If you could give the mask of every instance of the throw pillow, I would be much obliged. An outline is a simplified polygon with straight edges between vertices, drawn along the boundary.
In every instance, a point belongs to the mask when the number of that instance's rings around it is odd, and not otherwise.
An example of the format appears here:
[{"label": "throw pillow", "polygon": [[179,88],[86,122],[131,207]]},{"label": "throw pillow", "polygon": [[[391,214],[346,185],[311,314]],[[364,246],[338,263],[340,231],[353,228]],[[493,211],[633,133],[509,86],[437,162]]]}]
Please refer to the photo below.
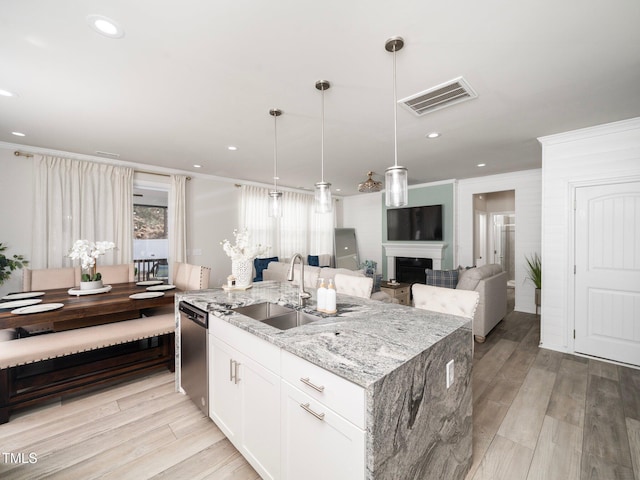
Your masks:
[{"label": "throw pillow", "polygon": [[252,280],[255,282],[263,281],[263,270],[267,268],[269,263],[279,261],[278,257],[271,257],[267,258],[258,258],[254,259],[254,265],[256,272],[256,277]]},{"label": "throw pillow", "polygon": [[438,270],[426,269],[426,284],[428,285],[447,288],[456,288],[458,281],[458,270]]},{"label": "throw pillow", "polygon": [[319,266],[319,256],[317,255],[308,255],[307,262],[309,266]]}]

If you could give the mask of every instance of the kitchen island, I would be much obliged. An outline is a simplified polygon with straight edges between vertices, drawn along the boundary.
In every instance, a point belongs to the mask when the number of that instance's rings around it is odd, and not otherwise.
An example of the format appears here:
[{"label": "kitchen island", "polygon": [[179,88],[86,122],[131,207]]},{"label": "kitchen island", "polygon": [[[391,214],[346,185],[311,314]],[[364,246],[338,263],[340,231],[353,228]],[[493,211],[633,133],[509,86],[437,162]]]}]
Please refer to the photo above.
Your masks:
[{"label": "kitchen island", "polygon": [[[358,477],[372,480],[425,479],[463,479],[471,466],[472,444],[472,406],[471,383],[472,345],[471,322],[464,318],[338,294],[338,313],[333,316],[318,314],[313,298],[303,310],[319,316],[317,321],[287,330],[280,330],[235,312],[233,308],[266,302],[297,308],[297,288],[285,283],[262,282],[245,291],[225,291],[217,289],[179,294],[177,298],[210,313],[210,337],[214,337],[209,360],[211,375],[226,376],[225,381],[233,380],[233,369],[212,367],[213,353],[228,345],[216,338],[216,328],[224,335],[245,335],[239,343],[247,346],[241,361],[232,360],[235,350],[230,348],[229,365],[263,368],[253,358],[265,349],[266,376],[282,403],[268,411],[268,402],[261,402],[261,417],[271,421],[269,443],[278,444],[281,465],[263,471],[260,459],[244,454],[263,477],[294,478],[286,459],[291,459],[287,449],[299,447],[294,436],[299,420],[287,422],[286,402],[299,395],[299,406],[313,414],[313,401],[325,395],[328,400],[318,406],[327,407],[328,416],[316,413],[318,423],[332,418],[330,393],[311,385],[316,391],[303,392],[305,386],[292,385],[295,379],[286,376],[299,364],[333,376],[347,403],[354,400],[358,409],[358,392],[362,392],[362,421],[346,407],[343,414],[334,416],[341,426],[362,432],[363,459],[355,448],[354,464],[363,463],[364,471]],[[446,364],[454,360],[453,380],[447,389]],[[306,474],[305,478],[323,478],[316,468]],[[211,415],[225,432],[226,427],[215,413]],[[219,397],[223,391],[210,386],[211,393]],[[336,412],[341,413],[342,405],[336,400]],[[344,458],[336,458],[334,462],[349,462]],[[308,435],[309,446],[316,436]],[[323,451],[315,451],[314,455],[322,457]],[[299,380],[308,385],[308,376]],[[277,362],[273,352],[279,353]]]}]

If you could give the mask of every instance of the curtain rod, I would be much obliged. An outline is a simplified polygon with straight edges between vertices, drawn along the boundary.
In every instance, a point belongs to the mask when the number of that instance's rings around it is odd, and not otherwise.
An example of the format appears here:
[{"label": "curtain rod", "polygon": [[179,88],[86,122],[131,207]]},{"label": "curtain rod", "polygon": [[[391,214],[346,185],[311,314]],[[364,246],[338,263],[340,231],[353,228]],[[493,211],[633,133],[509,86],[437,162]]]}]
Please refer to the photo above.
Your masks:
[{"label": "curtain rod", "polygon": [[[139,173],[155,175],[168,177],[172,176],[170,174],[160,173],[151,171],[139,170],[134,169],[134,173]],[[14,153],[15,156],[23,156],[28,158],[32,158],[34,155],[30,153],[16,150]],[[186,177],[187,181],[193,179],[189,176]]]}]

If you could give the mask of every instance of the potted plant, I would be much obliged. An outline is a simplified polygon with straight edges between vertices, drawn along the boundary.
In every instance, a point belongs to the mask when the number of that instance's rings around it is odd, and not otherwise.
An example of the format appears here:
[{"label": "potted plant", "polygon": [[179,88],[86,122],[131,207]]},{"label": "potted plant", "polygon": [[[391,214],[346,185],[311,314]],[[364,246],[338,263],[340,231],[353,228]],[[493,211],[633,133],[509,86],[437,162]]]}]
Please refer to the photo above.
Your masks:
[{"label": "potted plant", "polygon": [[8,248],[0,242],[0,285],[2,285],[10,276],[13,271],[28,265],[28,261],[24,259],[23,255],[14,255],[10,258],[7,257],[2,253]]},{"label": "potted plant", "polygon": [[531,257],[525,257],[527,264],[527,275],[530,280],[534,283],[535,289],[535,303],[538,308],[541,304],[541,260],[538,254],[534,253]]},{"label": "potted plant", "polygon": [[80,286],[80,290],[89,290],[102,288],[103,284],[101,275],[97,270],[97,258],[102,255],[108,250],[115,248],[115,243],[106,241],[92,242],[85,240],[76,240],[68,255],[72,259],[80,259],[81,263],[82,271]]}]

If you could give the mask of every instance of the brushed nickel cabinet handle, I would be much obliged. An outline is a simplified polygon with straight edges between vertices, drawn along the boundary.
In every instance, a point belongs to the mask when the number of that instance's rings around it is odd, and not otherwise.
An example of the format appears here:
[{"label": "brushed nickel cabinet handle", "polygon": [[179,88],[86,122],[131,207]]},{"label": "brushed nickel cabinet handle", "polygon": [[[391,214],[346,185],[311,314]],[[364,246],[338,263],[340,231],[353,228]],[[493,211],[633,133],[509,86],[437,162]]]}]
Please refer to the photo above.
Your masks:
[{"label": "brushed nickel cabinet handle", "polygon": [[229,359],[229,381],[233,381],[234,379],[234,365],[235,361],[231,359]]},{"label": "brushed nickel cabinet handle", "polygon": [[236,361],[234,370],[235,370],[234,381],[235,384],[238,384],[240,380],[239,378],[238,371],[240,364],[240,363]]},{"label": "brushed nickel cabinet handle", "polygon": [[311,414],[318,419],[324,422],[324,418],[325,414],[323,413],[318,413],[312,410],[309,403],[305,403],[307,404],[300,404],[300,407],[304,409],[306,411]]},{"label": "brushed nickel cabinet handle", "polygon": [[302,378],[301,376],[300,381],[302,382],[306,385],[314,389],[319,392],[323,392],[325,387],[316,385],[311,382],[309,377],[306,377]]}]

